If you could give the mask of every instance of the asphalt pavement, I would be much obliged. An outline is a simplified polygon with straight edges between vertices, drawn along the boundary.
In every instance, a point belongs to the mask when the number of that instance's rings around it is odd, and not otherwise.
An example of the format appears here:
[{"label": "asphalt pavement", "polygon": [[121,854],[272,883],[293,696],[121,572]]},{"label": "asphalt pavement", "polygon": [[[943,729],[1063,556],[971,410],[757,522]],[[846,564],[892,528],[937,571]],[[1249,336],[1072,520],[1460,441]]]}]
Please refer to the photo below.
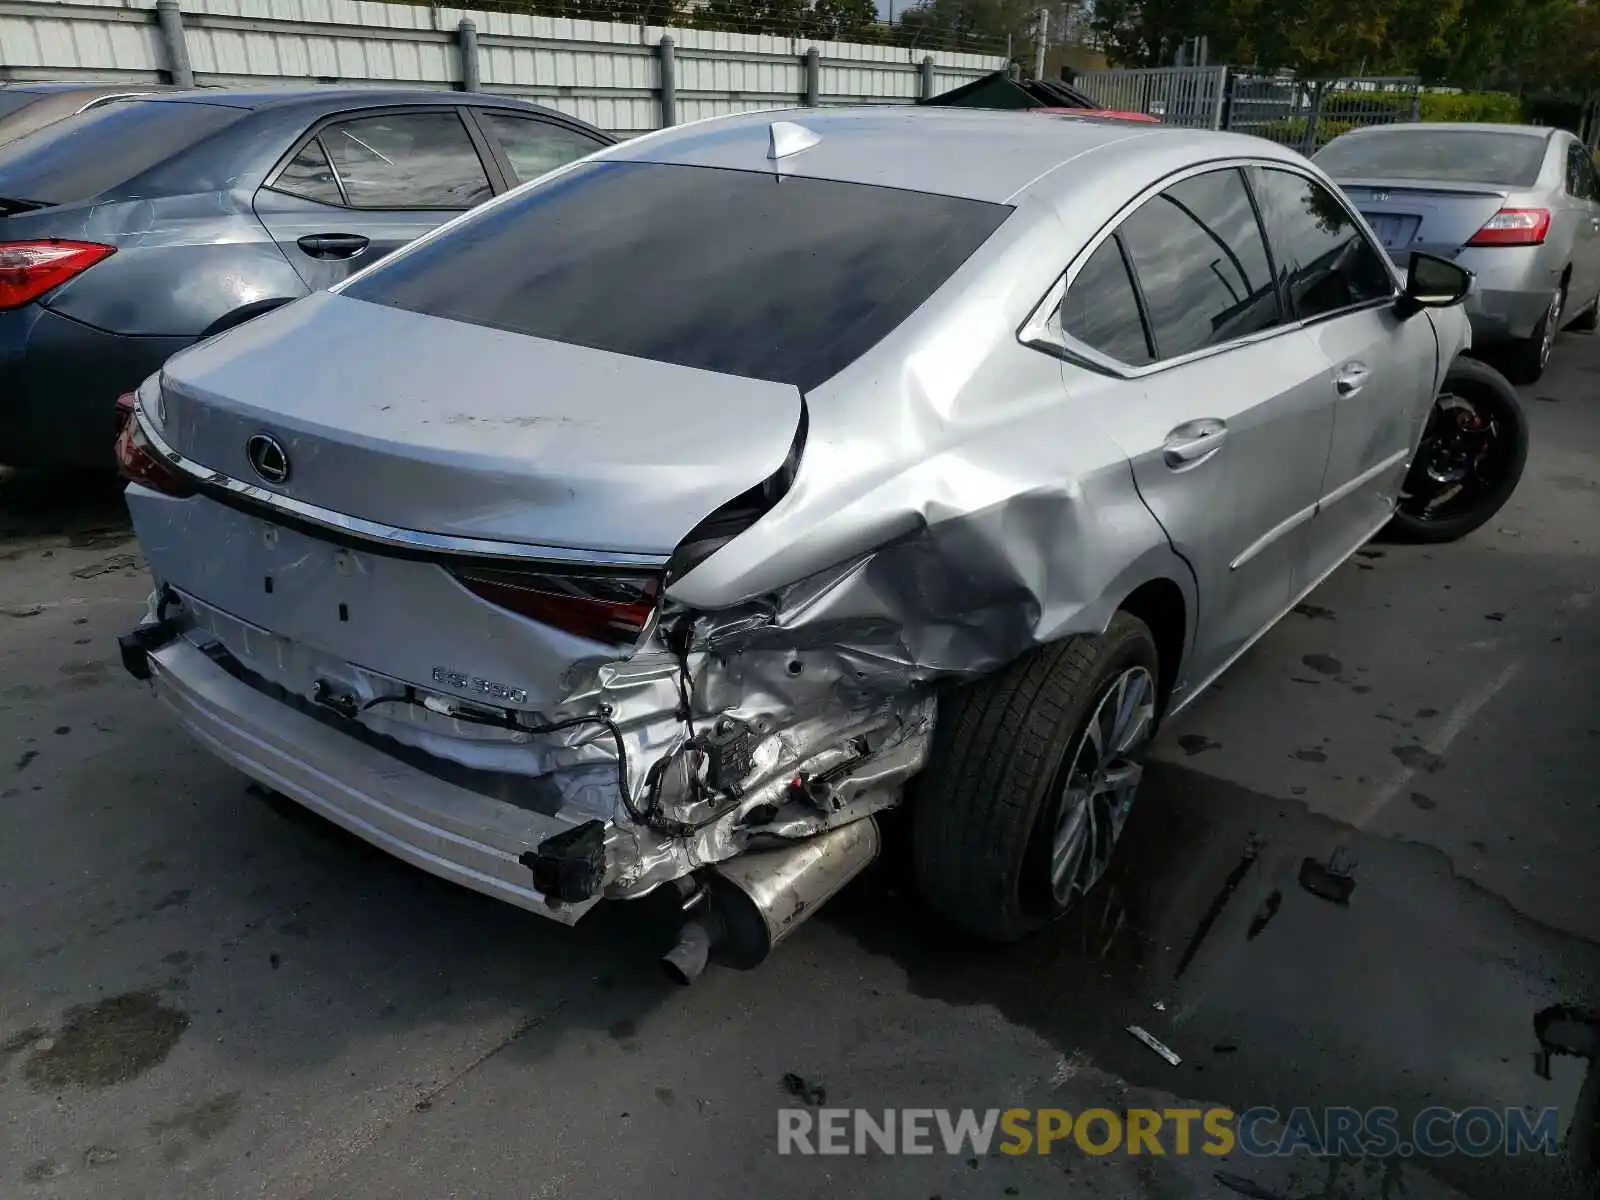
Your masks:
[{"label": "asphalt pavement", "polygon": [[[1287,618],[1165,733],[1110,877],[1074,918],[1022,948],[983,947],[952,934],[916,902],[892,856],[852,885],[754,973],[714,970],[689,990],[664,983],[656,964],[671,926],[659,903],[603,907],[570,931],[426,877],[272,797],[263,797],[189,741],[117,663],[114,636],[136,621],[149,583],[115,491],[85,480],[0,481],[0,1195],[23,1197],[882,1197],[1371,1198],[1590,1197],[1600,1126],[1595,1014],[1600,1000],[1600,393],[1600,338],[1566,335],[1545,380],[1523,392],[1534,437],[1523,486],[1495,522],[1453,547],[1369,546]],[[1132,1108],[1372,1105],[1560,1109],[1560,1154],[1414,1160],[1087,1155],[779,1156],[778,1109],[806,1104],[853,1108]],[[1175,1066],[1125,1031],[1137,1023],[1181,1058]]]}]

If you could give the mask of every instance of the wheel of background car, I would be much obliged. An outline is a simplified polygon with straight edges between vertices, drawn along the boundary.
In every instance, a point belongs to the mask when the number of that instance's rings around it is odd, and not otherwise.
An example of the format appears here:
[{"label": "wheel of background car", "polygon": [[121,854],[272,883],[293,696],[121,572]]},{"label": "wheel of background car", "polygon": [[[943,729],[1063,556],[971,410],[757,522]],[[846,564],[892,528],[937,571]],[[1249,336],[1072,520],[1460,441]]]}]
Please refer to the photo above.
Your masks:
[{"label": "wheel of background car", "polygon": [[1530,335],[1507,348],[1504,358],[1506,375],[1514,382],[1524,384],[1533,383],[1541,377],[1548,363],[1555,339],[1561,328],[1561,315],[1565,308],[1566,285],[1564,282],[1553,294],[1541,318]]},{"label": "wheel of background car", "polygon": [[1104,635],[1074,637],[1031,653],[998,673],[942,696],[933,749],[916,786],[911,808],[913,867],[919,888],[931,906],[954,924],[981,937],[1004,942],[1018,941],[1064,914],[1102,875],[1131,808],[1158,712],[1156,647],[1148,628],[1134,617],[1118,612]]},{"label": "wheel of background car", "polygon": [[1390,540],[1425,543],[1452,542],[1468,534],[1492,518],[1515,492],[1526,462],[1529,429],[1516,390],[1502,374],[1486,364],[1463,357],[1455,360],[1444,380],[1401,494],[1399,508],[1384,533]]}]

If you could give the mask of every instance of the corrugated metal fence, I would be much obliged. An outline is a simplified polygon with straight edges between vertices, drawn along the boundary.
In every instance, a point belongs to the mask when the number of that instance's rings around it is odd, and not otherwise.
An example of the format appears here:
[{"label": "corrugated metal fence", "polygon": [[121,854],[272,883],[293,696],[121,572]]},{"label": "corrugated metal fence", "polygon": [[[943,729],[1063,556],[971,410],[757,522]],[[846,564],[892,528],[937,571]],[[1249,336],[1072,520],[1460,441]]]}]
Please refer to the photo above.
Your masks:
[{"label": "corrugated metal fence", "polygon": [[1259,74],[1212,66],[1135,69],[1086,70],[1075,73],[1074,84],[1107,108],[1148,113],[1168,123],[1195,128],[1225,129],[1267,138],[1309,154],[1339,134],[1357,126],[1418,119],[1419,89],[1417,78],[1372,76],[1309,80],[1286,74]]},{"label": "corrugated metal fence", "polygon": [[528,97],[625,136],[700,117],[792,104],[904,103],[949,89],[1004,66],[1002,57],[865,44],[831,42],[359,0],[37,0],[35,0],[0,0],[0,79],[139,79],[244,86],[294,81],[463,87]]}]

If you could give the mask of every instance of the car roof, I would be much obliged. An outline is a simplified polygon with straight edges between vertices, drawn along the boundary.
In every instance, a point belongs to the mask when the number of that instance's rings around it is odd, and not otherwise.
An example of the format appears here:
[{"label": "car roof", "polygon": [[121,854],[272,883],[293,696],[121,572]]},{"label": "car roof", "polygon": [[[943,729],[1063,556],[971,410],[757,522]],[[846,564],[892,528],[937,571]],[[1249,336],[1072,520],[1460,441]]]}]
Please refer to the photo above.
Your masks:
[{"label": "car roof", "polygon": [[150,82],[66,81],[0,81],[0,89],[8,92],[47,95],[81,92],[108,93],[138,93],[174,90],[172,85]]},{"label": "car roof", "polygon": [[335,109],[353,106],[367,106],[427,104],[494,105],[525,108],[542,107],[516,97],[467,93],[445,89],[328,85],[289,85],[254,88],[208,88],[151,96],[152,103],[200,103],[262,111],[300,106]]},{"label": "car roof", "polygon": [[[1259,138],[1172,126],[1015,110],[921,107],[907,105],[827,109],[803,108],[759,111],[687,124],[637,137],[600,153],[603,159],[771,171],[776,164],[784,174],[873,185],[1009,204],[1064,164],[1092,153],[1107,166],[1148,149],[1199,160],[1236,155],[1304,162],[1299,155]],[[774,123],[794,123],[821,139],[775,164],[767,156]]]},{"label": "car roof", "polygon": [[1450,131],[1484,133],[1511,133],[1548,138],[1560,131],[1552,127],[1537,127],[1512,123],[1434,122],[1407,121],[1356,127],[1346,132],[1342,137],[1360,136],[1388,131],[1419,132]]}]

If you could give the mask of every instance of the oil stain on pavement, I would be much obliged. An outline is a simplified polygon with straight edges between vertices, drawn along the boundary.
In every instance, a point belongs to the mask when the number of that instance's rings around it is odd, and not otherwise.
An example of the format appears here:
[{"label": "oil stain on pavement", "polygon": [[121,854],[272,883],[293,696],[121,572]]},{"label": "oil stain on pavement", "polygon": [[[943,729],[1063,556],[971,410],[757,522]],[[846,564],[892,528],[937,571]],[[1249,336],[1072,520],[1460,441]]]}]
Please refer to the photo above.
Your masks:
[{"label": "oil stain on pavement", "polygon": [[100,1088],[123,1083],[142,1075],[165,1060],[190,1024],[188,1015],[163,1003],[153,992],[135,991],[67,1009],[61,1029],[51,1038],[29,1038],[35,1052],[23,1062],[23,1077],[34,1090],[45,1091],[71,1086]]}]

